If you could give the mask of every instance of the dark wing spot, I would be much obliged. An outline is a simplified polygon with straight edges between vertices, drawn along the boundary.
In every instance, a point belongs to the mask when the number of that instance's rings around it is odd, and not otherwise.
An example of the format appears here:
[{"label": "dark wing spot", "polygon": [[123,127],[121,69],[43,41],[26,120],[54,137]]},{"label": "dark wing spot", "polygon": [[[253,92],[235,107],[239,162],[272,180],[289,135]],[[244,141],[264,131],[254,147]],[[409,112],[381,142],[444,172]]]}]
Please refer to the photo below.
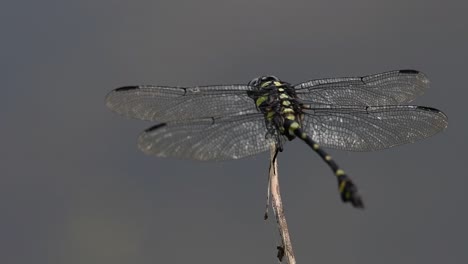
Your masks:
[{"label": "dark wing spot", "polygon": [[408,74],[419,74],[419,71],[410,69],[406,69],[404,70],[400,70],[399,73]]},{"label": "dark wing spot", "polygon": [[423,106],[417,106],[417,109],[421,109],[421,110],[433,112],[437,113],[441,113],[441,111],[435,108]]},{"label": "dark wing spot", "polygon": [[150,132],[165,126],[168,124],[164,123],[160,123],[162,124],[158,124],[151,127],[145,130],[145,132]]},{"label": "dark wing spot", "polygon": [[115,91],[126,91],[130,90],[139,89],[139,86],[123,86],[125,87],[121,87],[114,90]]}]

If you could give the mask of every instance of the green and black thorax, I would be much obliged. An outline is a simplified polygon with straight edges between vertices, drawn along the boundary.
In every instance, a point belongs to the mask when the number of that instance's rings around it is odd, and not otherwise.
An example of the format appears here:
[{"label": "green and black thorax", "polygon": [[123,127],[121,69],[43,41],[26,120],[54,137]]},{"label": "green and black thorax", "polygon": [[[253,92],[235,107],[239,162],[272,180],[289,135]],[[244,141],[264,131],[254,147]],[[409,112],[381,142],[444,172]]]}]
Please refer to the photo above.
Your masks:
[{"label": "green and black thorax", "polygon": [[254,79],[248,84],[257,89],[249,94],[249,95],[255,102],[257,109],[264,114],[268,133],[272,136],[278,136],[278,132],[289,140],[293,140],[296,136],[293,130],[301,126],[303,114],[302,111],[302,105],[299,101],[292,85],[286,82],[282,82],[276,76],[262,76]]}]

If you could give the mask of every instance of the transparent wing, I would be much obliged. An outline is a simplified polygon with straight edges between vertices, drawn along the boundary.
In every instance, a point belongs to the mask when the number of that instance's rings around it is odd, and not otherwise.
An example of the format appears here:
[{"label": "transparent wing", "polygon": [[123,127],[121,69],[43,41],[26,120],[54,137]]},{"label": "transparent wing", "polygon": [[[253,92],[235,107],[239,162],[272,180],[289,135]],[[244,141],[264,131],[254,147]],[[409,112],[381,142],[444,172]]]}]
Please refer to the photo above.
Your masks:
[{"label": "transparent wing", "polygon": [[226,85],[195,87],[184,88],[182,87],[170,87],[146,85],[147,86],[136,86],[122,87],[114,90],[109,93],[106,98],[106,105],[112,110],[122,115],[133,118],[152,121],[166,122],[170,121],[195,119],[207,117],[244,114],[257,112],[254,101],[246,94],[251,91],[251,87],[244,85]]},{"label": "transparent wing", "polygon": [[372,106],[397,105],[411,102],[415,98],[423,94],[428,87],[429,83],[428,79],[423,73],[413,70],[398,70],[361,77],[335,78],[313,80],[295,85],[296,92],[299,99],[307,100],[317,104],[332,105],[355,106]]},{"label": "transparent wing", "polygon": [[169,157],[200,160],[218,160],[237,159],[259,153],[269,149],[270,144],[274,142],[272,138],[266,138],[267,131],[263,114],[262,113],[253,114],[238,116],[225,117],[217,119],[209,118],[185,122],[177,122],[157,125],[148,129],[141,134],[138,140],[138,146],[143,152],[161,157]]},{"label": "transparent wing", "polygon": [[443,130],[448,124],[447,116],[439,110],[433,108],[417,106],[408,106],[386,106],[364,107],[354,106],[345,108],[341,107],[313,108],[315,109],[304,110],[303,124],[302,125],[311,138],[320,144],[325,147],[351,151],[370,151],[388,148],[390,147],[413,142],[429,137]]}]

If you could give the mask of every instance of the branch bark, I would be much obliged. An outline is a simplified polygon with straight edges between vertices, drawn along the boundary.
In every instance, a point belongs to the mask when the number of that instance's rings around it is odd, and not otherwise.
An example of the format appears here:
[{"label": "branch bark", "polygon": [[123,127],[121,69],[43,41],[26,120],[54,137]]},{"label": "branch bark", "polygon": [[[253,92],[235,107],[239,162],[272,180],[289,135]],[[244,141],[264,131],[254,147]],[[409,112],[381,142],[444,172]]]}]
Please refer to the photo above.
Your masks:
[{"label": "branch bark", "polygon": [[269,183],[269,187],[271,190],[272,205],[273,211],[275,215],[281,237],[282,245],[278,247],[278,258],[282,263],[283,257],[286,257],[287,263],[290,264],[296,264],[295,257],[293,251],[285,215],[281,198],[280,191],[278,176],[278,167],[276,155],[277,153],[277,149],[275,145],[272,145],[270,149],[270,160]]}]

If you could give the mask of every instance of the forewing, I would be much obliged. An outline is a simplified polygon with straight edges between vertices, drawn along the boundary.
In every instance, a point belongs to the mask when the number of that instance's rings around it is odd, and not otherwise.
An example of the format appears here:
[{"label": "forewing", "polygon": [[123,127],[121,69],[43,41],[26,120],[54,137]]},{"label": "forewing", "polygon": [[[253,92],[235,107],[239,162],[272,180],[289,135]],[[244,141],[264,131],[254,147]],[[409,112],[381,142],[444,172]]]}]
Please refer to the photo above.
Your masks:
[{"label": "forewing", "polygon": [[373,106],[396,105],[402,104],[410,102],[422,94],[428,88],[429,82],[427,78],[423,73],[413,70],[397,70],[361,77],[334,78],[313,80],[295,85],[296,93],[299,98],[313,104],[353,106]]},{"label": "forewing", "polygon": [[309,135],[322,146],[332,148],[350,151],[370,151],[388,148],[390,147],[413,142],[429,137],[443,130],[448,124],[447,116],[439,110],[432,108],[417,106],[388,106],[360,107],[355,106],[346,108],[342,107],[313,108],[315,109],[304,110],[303,125],[302,125]]},{"label": "forewing", "polygon": [[136,86],[122,87],[114,90],[109,93],[106,98],[106,105],[112,110],[124,116],[145,120],[164,122],[179,120],[185,120],[196,119],[215,116],[239,115],[240,114],[252,113],[256,111],[255,103],[247,94],[251,87],[244,85],[226,85],[195,87],[186,88],[180,87],[171,87],[146,85],[147,86]]},{"label": "forewing", "polygon": [[185,122],[177,122],[157,125],[148,129],[141,134],[138,140],[138,146],[143,152],[161,157],[170,157],[186,159],[203,160],[220,160],[237,159],[256,154],[268,150],[271,143],[275,143],[272,138],[266,138],[267,133],[264,116],[260,113],[246,115],[226,117],[217,119],[209,118],[196,120]]}]

